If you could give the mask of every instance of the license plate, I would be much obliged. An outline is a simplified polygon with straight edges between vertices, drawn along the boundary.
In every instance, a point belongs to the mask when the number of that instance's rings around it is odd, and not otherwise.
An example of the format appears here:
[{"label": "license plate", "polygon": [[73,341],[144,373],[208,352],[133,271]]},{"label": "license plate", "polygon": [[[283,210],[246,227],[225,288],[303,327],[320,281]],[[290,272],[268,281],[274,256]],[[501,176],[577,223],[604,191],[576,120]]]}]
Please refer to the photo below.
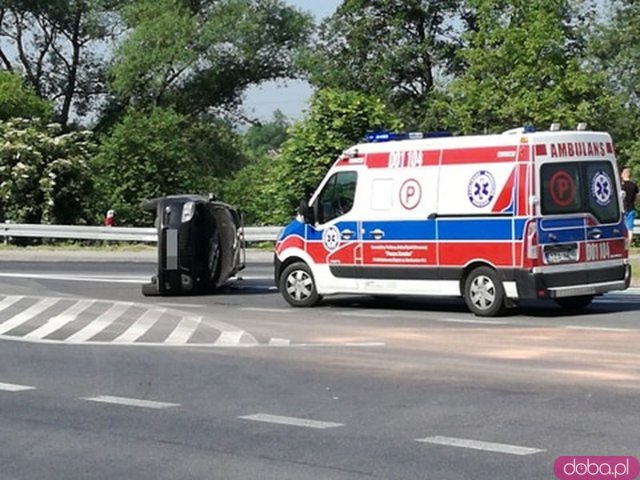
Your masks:
[{"label": "license plate", "polygon": [[554,264],[574,262],[578,261],[578,249],[576,244],[567,245],[549,246],[544,248],[545,258],[545,262],[548,264]]}]

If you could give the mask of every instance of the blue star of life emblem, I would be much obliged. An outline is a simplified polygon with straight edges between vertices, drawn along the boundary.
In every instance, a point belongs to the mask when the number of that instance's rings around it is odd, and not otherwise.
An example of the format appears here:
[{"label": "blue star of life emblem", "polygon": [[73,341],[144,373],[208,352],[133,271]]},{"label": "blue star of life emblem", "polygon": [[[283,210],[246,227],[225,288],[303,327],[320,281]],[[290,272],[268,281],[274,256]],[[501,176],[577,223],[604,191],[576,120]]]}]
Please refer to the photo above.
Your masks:
[{"label": "blue star of life emblem", "polygon": [[490,204],[495,195],[495,180],[491,173],[485,170],[480,170],[474,174],[469,182],[467,190],[469,200],[476,208],[483,208]]},{"label": "blue star of life emblem", "polygon": [[597,171],[594,176],[592,181],[591,190],[592,195],[598,205],[602,206],[606,206],[612,201],[612,182],[610,176],[604,171]]}]

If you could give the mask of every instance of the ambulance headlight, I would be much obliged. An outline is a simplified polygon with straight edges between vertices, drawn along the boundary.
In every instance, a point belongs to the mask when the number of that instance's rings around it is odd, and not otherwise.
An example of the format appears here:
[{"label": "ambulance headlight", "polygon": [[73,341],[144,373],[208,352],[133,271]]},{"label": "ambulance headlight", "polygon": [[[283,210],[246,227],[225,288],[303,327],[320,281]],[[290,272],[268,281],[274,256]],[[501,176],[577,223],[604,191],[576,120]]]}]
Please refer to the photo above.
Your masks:
[{"label": "ambulance headlight", "polygon": [[183,223],[189,222],[193,217],[195,212],[195,202],[191,201],[187,201],[183,206],[181,220],[182,224]]}]

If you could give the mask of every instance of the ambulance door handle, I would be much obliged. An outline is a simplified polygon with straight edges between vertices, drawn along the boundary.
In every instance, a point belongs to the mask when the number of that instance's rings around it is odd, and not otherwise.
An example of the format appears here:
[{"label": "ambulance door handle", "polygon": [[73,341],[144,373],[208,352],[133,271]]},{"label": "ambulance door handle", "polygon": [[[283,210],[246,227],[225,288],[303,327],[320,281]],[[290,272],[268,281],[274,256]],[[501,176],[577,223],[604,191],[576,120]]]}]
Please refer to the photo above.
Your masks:
[{"label": "ambulance door handle", "polygon": [[342,231],[341,234],[343,240],[350,240],[354,235],[356,233],[348,229],[346,229]]},{"label": "ambulance door handle", "polygon": [[591,233],[591,238],[595,239],[599,239],[602,235],[602,231],[598,229],[594,229]]},{"label": "ambulance door handle", "polygon": [[613,233],[617,235],[620,235],[622,233],[620,229],[616,228],[614,228]]},{"label": "ambulance door handle", "polygon": [[379,229],[376,229],[369,232],[375,240],[379,240],[383,238],[384,236],[384,231],[383,231]]},{"label": "ambulance door handle", "polygon": [[549,235],[549,240],[553,242],[557,242],[558,241],[558,237],[555,234],[551,233]]}]

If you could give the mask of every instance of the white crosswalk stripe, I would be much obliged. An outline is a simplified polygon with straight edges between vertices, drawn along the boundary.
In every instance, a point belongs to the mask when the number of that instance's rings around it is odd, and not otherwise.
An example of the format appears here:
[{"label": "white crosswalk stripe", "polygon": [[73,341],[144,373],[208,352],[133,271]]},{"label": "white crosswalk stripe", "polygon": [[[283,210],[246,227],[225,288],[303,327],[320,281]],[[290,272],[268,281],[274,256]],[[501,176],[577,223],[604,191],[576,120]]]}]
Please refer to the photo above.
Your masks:
[{"label": "white crosswalk stripe", "polygon": [[95,304],[95,300],[80,300],[59,315],[51,318],[43,325],[25,335],[25,338],[32,339],[42,339],[71,322],[76,320],[80,314]]},{"label": "white crosswalk stripe", "polygon": [[[0,339],[19,340],[40,343],[54,343],[104,345],[155,345],[178,346],[234,346],[252,344],[259,344],[248,333],[229,324],[200,316],[185,315],[184,312],[166,307],[153,306],[131,302],[117,302],[93,299],[49,298],[13,295],[0,296]],[[212,340],[210,332],[204,341],[199,341],[196,336],[201,325],[206,324],[205,331],[218,330],[220,334]],[[13,331],[28,323],[28,327]],[[52,312],[47,316],[49,308]]]},{"label": "white crosswalk stripe", "polygon": [[64,343],[78,343],[88,340],[101,332],[117,319],[134,304],[130,302],[125,302],[123,303],[117,303],[111,306],[109,309],[87,325],[66,339]]},{"label": "white crosswalk stripe", "polygon": [[198,327],[201,323],[203,317],[183,317],[180,322],[166,339],[164,343],[167,344],[186,344],[195,332]]},{"label": "white crosswalk stripe", "polygon": [[0,335],[5,333],[21,325],[27,321],[35,317],[60,301],[60,299],[56,298],[45,298],[8,320],[0,324]]},{"label": "white crosswalk stripe", "polygon": [[19,296],[7,296],[7,297],[3,299],[0,303],[0,311],[2,311],[8,308],[19,301],[25,297]]},{"label": "white crosswalk stripe", "polygon": [[129,343],[134,342],[148,331],[159,320],[162,315],[166,313],[167,309],[151,309],[142,314],[135,323],[131,325],[128,329],[112,341],[115,343]]}]

